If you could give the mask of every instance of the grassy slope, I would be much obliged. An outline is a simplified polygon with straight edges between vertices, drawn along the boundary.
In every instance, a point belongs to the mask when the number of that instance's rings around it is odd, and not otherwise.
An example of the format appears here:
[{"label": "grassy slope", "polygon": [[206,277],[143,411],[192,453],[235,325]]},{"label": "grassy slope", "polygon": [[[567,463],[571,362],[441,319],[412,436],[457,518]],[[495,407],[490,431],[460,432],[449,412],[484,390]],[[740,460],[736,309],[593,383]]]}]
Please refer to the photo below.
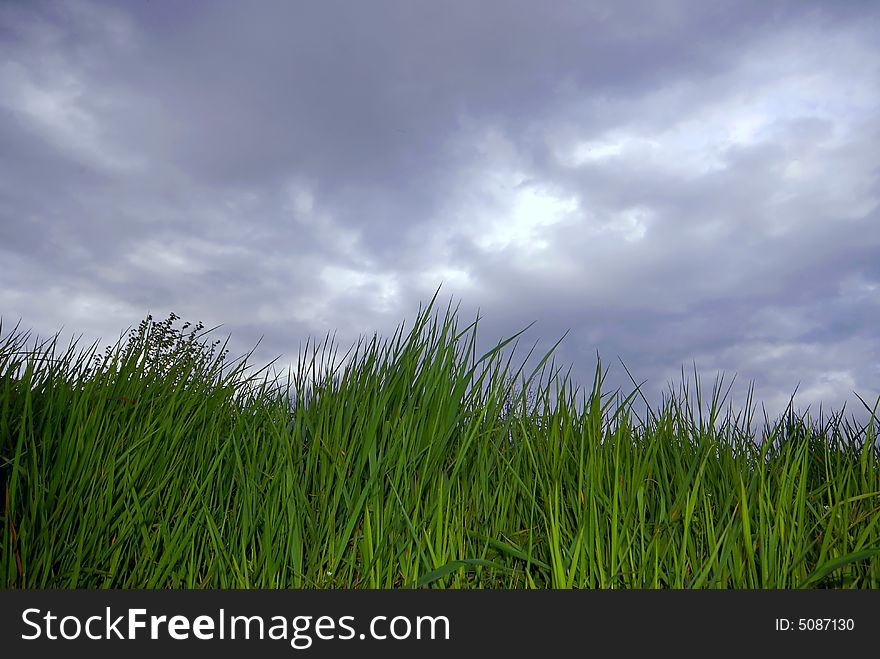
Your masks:
[{"label": "grassy slope", "polygon": [[[689,401],[672,399],[643,423],[632,420],[630,397],[613,407],[603,392],[600,366],[591,392],[576,392],[547,357],[531,379],[502,359],[504,343],[480,358],[474,354],[476,323],[460,330],[452,308],[441,318],[430,302],[407,333],[403,327],[388,341],[361,341],[341,368],[333,344],[312,345],[284,388],[261,372],[248,376],[245,358],[230,365],[196,327],[187,335],[148,317],[128,340],[105,353],[58,351],[53,342],[26,349],[28,336],[15,330],[0,340],[0,498],[3,502],[0,562],[5,588],[184,587],[388,587],[771,588],[880,586],[880,476],[876,418],[863,428],[852,428],[838,417],[818,428],[790,414],[763,430],[768,439],[756,448],[745,418],[721,417],[716,389],[705,417],[693,415]],[[519,381],[533,396],[513,392],[510,382]]]}]

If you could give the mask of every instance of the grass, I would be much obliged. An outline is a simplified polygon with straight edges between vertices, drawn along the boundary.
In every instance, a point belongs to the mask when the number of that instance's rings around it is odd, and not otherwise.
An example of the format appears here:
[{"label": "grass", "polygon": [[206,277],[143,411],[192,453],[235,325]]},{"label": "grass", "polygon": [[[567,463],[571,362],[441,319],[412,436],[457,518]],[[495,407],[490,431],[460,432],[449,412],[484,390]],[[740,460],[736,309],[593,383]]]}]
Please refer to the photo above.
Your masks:
[{"label": "grass", "polygon": [[578,391],[553,363],[551,350],[530,374],[503,356],[514,336],[480,357],[476,353],[476,322],[460,329],[455,309],[435,312],[436,293],[407,332],[403,324],[390,340],[361,339],[341,361],[334,342],[310,343],[285,383],[247,366],[249,355],[230,363],[224,345],[207,343],[202,325],[175,330],[176,315],[161,323],[149,318],[108,351],[58,349],[57,338],[28,348],[30,333],[0,331],[0,571],[5,588],[877,588],[880,584],[880,475],[876,415],[863,427],[852,426],[839,415],[818,425],[790,412],[762,429],[763,443],[748,431],[750,414],[721,416],[720,386],[705,407],[698,388],[696,412],[687,389],[641,420],[632,410],[638,389],[612,406],[599,362],[591,391]]}]

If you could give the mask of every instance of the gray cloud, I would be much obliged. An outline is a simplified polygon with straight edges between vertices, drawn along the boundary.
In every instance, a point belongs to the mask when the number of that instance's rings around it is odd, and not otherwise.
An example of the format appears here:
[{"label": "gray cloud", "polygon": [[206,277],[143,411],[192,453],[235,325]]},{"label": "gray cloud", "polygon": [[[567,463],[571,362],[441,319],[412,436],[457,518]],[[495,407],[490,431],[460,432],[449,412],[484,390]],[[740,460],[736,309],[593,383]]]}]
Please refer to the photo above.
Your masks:
[{"label": "gray cloud", "polygon": [[375,330],[387,336],[443,283],[441,298],[461,300],[463,322],[480,310],[483,348],[537,320],[522,342],[545,350],[570,329],[556,356],[589,389],[597,350],[611,370],[608,385],[631,390],[620,356],[653,402],[694,363],[710,384],[717,370],[737,374],[736,406],[751,379],[771,415],[780,412],[798,383],[797,406],[860,408],[853,390],[872,403],[880,395],[878,177],[880,171],[877,12],[874,3],[733,2],[518,3],[217,3],[175,5],[79,1],[62,3],[4,3],[0,13],[0,313],[46,335],[64,327],[110,341],[149,312],[221,324],[241,353],[263,338],[255,358],[293,362],[304,338],[336,330],[343,345]]}]

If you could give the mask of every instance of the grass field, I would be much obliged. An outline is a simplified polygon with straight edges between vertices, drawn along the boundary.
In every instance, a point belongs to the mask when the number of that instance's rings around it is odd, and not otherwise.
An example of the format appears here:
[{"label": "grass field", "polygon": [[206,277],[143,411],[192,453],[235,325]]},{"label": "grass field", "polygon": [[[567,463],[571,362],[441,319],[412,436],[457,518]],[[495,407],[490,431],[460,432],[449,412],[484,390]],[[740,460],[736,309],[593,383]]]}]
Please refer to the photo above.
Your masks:
[{"label": "grass field", "polygon": [[723,415],[719,387],[705,399],[672,398],[642,420],[633,413],[637,390],[624,399],[603,394],[600,364],[591,391],[577,391],[547,355],[533,374],[515,368],[506,354],[511,338],[483,356],[476,355],[476,323],[460,328],[455,308],[437,312],[435,295],[408,330],[359,342],[343,362],[333,342],[311,343],[284,383],[240,359],[229,362],[224,344],[208,343],[202,325],[175,327],[176,315],[160,323],[149,317],[107,352],[33,341],[28,333],[0,328],[0,499],[3,503],[0,569],[5,588],[746,588],[880,588],[880,456],[875,415],[866,426],[854,426],[839,416],[817,423],[791,412],[750,435],[748,413]]}]

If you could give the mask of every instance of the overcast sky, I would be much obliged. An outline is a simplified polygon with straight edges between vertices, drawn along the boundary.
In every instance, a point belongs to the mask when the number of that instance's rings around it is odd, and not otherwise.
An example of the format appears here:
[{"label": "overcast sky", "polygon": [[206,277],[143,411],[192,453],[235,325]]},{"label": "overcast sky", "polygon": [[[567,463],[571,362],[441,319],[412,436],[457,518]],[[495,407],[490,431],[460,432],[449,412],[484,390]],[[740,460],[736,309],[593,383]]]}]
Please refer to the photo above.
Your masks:
[{"label": "overcast sky", "polygon": [[262,342],[252,363],[295,363],[304,340],[334,331],[343,349],[363,335],[389,336],[441,287],[441,306],[458,301],[465,325],[480,311],[479,338],[483,350],[536,321],[523,338],[525,352],[537,340],[540,353],[569,331],[555,355],[583,388],[591,387],[597,350],[609,372],[605,390],[633,390],[620,358],[654,404],[696,366],[708,393],[717,374],[737,381],[731,395],[737,409],[751,380],[770,417],[783,410],[797,385],[796,408],[865,412],[854,391],[873,406],[880,388],[880,2],[670,1],[255,2],[27,1],[0,3],[0,306],[4,335],[16,321],[44,337],[59,331],[110,344],[148,313],[223,326],[235,356]]}]

